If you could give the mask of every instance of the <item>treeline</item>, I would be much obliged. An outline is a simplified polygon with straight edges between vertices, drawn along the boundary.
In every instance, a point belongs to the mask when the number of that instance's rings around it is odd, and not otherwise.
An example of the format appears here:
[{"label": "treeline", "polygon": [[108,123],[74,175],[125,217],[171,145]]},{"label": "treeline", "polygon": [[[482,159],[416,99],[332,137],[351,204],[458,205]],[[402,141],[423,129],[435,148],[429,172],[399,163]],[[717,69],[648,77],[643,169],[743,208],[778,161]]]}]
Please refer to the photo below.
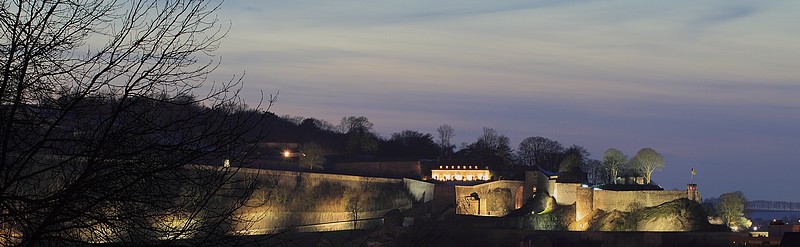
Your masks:
[{"label": "treeline", "polygon": [[[565,145],[555,140],[539,136],[525,138],[516,149],[512,148],[508,137],[491,128],[484,128],[482,133],[471,143],[463,143],[458,146],[450,142],[456,131],[448,124],[440,125],[435,135],[412,130],[405,130],[393,133],[386,137],[377,134],[373,129],[374,125],[367,117],[361,116],[343,117],[337,125],[321,119],[290,116],[273,117],[268,121],[273,132],[266,139],[270,141],[299,143],[305,156],[300,158],[300,164],[307,168],[321,168],[326,157],[349,161],[358,160],[409,160],[424,159],[437,160],[441,164],[455,164],[489,166],[503,176],[510,177],[519,176],[518,169],[534,167],[549,171],[556,172],[576,180],[587,180],[592,183],[614,183],[616,178],[623,176],[634,176],[649,177],[653,169],[663,165],[663,158],[650,163],[647,169],[642,168],[638,157],[644,157],[644,153],[629,160],[621,151],[612,148],[605,153],[603,160],[590,159],[591,154],[585,147],[578,145]],[[648,148],[646,154],[655,157],[648,160],[658,159],[661,155]]]}]

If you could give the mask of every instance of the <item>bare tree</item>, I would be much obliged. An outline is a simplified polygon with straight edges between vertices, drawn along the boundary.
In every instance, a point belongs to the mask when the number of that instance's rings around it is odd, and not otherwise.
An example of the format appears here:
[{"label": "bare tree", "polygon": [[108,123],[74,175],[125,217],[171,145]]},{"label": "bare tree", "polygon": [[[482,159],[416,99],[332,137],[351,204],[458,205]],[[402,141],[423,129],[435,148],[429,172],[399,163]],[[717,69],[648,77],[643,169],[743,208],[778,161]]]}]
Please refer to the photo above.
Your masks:
[{"label": "bare tree", "polygon": [[512,150],[509,144],[509,138],[501,134],[491,128],[484,127],[482,135],[478,137],[477,141],[471,144],[465,145],[457,154],[457,156],[476,160],[484,164],[490,164],[499,169],[508,167],[512,163],[513,159]]},{"label": "bare tree", "polygon": [[359,213],[363,211],[364,206],[361,202],[361,196],[357,195],[354,196],[350,198],[349,198],[346,205],[346,209],[350,216],[351,220],[353,224],[353,228],[351,229],[357,229],[357,223],[359,219]]},{"label": "bare tree", "polygon": [[637,169],[642,172],[645,178],[645,184],[650,184],[651,182],[652,173],[656,170],[661,170],[664,166],[664,161],[663,156],[651,148],[641,148],[637,153],[631,160],[631,167]]},{"label": "bare tree", "polygon": [[616,184],[619,173],[622,169],[623,165],[627,163],[627,157],[619,150],[614,148],[610,148],[605,151],[603,159],[603,165],[609,172],[611,179],[612,183]]},{"label": "bare tree", "polygon": [[373,125],[368,119],[367,117],[363,116],[355,117],[357,116],[350,116],[348,117],[343,117],[340,123],[339,128],[342,133],[364,133],[372,131]]},{"label": "bare tree", "polygon": [[266,115],[258,110],[249,110],[238,96],[242,78],[235,77],[229,81],[203,86],[207,76],[220,64],[211,56],[226,30],[217,23],[214,14],[220,5],[199,0],[173,1],[141,0],[124,1],[76,0],[72,1],[3,1],[0,6],[0,129],[0,215],[4,229],[11,233],[0,236],[0,244],[21,246],[81,244],[103,242],[122,242],[135,245],[186,238],[215,245],[224,236],[234,234],[244,223],[234,212],[241,209],[255,186],[254,180],[237,174],[235,168],[222,168],[223,163],[241,164],[249,161],[253,142],[260,137],[260,120]]},{"label": "bare tree", "polygon": [[299,161],[302,168],[309,169],[321,169],[325,158],[325,154],[326,150],[320,145],[315,142],[310,142],[302,145],[302,155]]},{"label": "bare tree", "polygon": [[439,138],[439,144],[442,150],[447,153],[452,153],[454,147],[451,143],[451,139],[455,136],[454,131],[454,129],[448,124],[443,124],[437,128],[437,130]]}]

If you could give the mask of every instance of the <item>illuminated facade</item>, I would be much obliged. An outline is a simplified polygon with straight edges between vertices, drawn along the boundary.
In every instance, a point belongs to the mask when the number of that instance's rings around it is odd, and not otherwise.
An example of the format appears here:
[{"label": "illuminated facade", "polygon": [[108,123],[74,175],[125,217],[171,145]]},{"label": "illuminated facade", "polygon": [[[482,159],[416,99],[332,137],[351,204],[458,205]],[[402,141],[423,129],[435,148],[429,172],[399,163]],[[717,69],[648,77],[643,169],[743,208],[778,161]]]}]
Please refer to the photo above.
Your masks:
[{"label": "illuminated facade", "polygon": [[483,167],[471,165],[442,165],[437,168],[430,171],[432,172],[431,176],[434,180],[443,181],[487,181],[491,179],[490,172],[488,167]]}]

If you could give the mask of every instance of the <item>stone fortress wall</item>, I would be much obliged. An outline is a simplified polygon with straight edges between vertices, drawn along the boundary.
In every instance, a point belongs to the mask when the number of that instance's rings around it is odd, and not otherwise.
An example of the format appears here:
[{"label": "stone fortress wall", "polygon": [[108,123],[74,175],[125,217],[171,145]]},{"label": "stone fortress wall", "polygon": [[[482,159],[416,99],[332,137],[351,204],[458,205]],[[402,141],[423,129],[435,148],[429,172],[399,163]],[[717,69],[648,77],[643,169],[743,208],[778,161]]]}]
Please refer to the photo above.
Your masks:
[{"label": "stone fortress wall", "polygon": [[671,201],[684,198],[700,202],[699,192],[695,190],[659,190],[622,191],[602,190],[598,190],[591,187],[578,187],[576,193],[576,220],[580,220],[583,216],[587,215],[593,210],[597,209],[609,212],[615,210],[624,212],[628,212],[635,207],[653,207]]},{"label": "stone fortress wall", "polygon": [[[354,190],[369,190],[369,186],[377,184],[402,184],[410,193],[415,201],[432,202],[436,208],[446,208],[454,206],[456,214],[491,216],[503,216],[518,208],[538,190],[552,195],[560,205],[576,205],[576,221],[588,214],[594,209],[626,211],[630,210],[632,204],[637,204],[643,207],[650,207],[681,198],[687,198],[700,201],[699,192],[694,190],[638,191],[625,191],[597,190],[591,187],[583,187],[578,183],[561,183],[538,172],[527,172],[525,181],[504,180],[468,185],[435,184],[409,178],[384,178],[348,175],[257,169],[241,168],[238,172],[242,175],[258,175],[257,179],[267,188],[293,188],[301,182],[312,185],[334,181]],[[335,227],[348,227],[345,222],[352,220],[351,215],[346,212],[299,212],[289,208],[256,209],[241,214],[261,215],[255,225],[257,230],[264,231],[286,227],[333,223]],[[406,209],[411,207],[411,201],[395,201],[391,206],[380,210],[362,212],[358,218],[378,218],[392,208]],[[478,198],[472,196],[474,192]]]},{"label": "stone fortress wall", "polygon": [[426,202],[430,201],[434,199],[435,189],[435,184],[430,183],[418,180],[406,178],[403,178],[402,180],[407,188],[414,198],[415,201],[422,202]]},{"label": "stone fortress wall", "polygon": [[[521,207],[524,200],[524,181],[502,180],[466,186],[455,185],[456,214],[492,216],[502,216],[507,214],[513,210]],[[478,201],[471,195],[474,193],[478,196]]]},{"label": "stone fortress wall", "polygon": [[537,191],[544,192],[554,197],[557,204],[562,205],[576,204],[576,215],[577,221],[595,209],[610,211],[616,210],[626,212],[630,210],[632,205],[637,205],[643,207],[650,207],[659,205],[663,203],[682,198],[693,200],[701,202],[700,193],[696,189],[696,184],[686,190],[649,190],[627,191],[601,190],[595,189],[591,187],[584,187],[579,183],[559,183],[556,176],[550,177],[538,171],[526,171],[525,186],[527,190],[529,187],[531,192]]},{"label": "stone fortress wall", "polygon": [[[558,205],[570,205],[576,203],[577,197],[577,190],[581,187],[581,183],[555,183],[554,188],[553,197],[555,198]],[[580,198],[581,200],[584,198]]]},{"label": "stone fortress wall", "polygon": [[[295,188],[300,185],[313,187],[322,183],[328,183],[332,182],[344,186],[349,190],[364,193],[378,193],[380,192],[369,191],[370,187],[381,184],[404,185],[416,201],[431,201],[434,197],[434,184],[412,179],[383,178],[360,176],[304,172],[243,168],[239,168],[237,176],[252,176],[259,181],[261,187],[266,189],[273,188],[281,188],[288,189]],[[291,228],[297,231],[341,230],[354,228],[352,215],[343,208],[339,211],[306,211],[276,206],[249,208],[236,213],[243,218],[252,220],[248,234],[263,234],[287,228]],[[358,212],[358,217],[361,221],[357,224],[357,228],[370,227],[380,222],[379,218],[392,209],[409,209],[412,205],[409,200],[394,200],[389,207],[376,210]],[[261,193],[257,190],[255,194]]]}]

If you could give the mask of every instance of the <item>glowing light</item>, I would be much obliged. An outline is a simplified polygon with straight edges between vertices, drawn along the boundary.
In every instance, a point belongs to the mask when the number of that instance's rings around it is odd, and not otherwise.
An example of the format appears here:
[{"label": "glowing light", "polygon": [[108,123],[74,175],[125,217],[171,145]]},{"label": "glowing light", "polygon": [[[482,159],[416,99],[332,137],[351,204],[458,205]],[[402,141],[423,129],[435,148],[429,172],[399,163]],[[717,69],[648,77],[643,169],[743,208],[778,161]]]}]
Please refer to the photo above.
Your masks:
[{"label": "glowing light", "polygon": [[283,156],[286,158],[287,158],[291,156],[291,152],[287,150],[283,152]]}]

